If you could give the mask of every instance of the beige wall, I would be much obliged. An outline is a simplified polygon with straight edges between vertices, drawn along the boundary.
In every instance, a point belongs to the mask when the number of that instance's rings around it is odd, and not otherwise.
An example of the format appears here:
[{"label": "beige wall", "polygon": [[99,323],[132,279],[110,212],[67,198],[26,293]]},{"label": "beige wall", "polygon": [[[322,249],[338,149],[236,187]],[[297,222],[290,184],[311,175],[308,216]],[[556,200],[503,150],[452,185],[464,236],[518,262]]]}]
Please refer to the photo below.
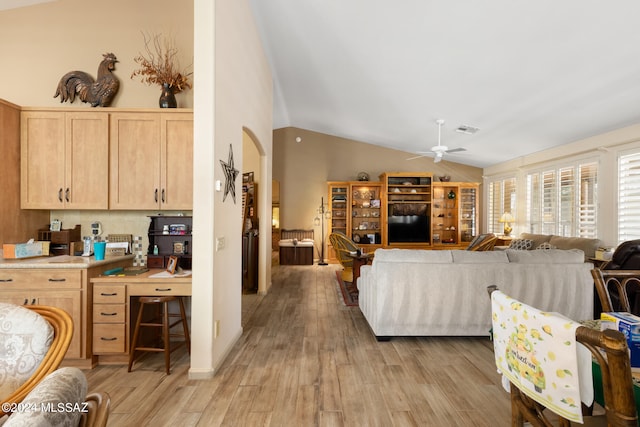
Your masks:
[{"label": "beige wall", "polygon": [[[129,77],[137,65],[132,59],[145,48],[142,32],[161,33],[172,37],[178,50],[181,65],[187,66],[193,63],[193,1],[149,0],[111,0],[107,2],[92,0],[59,0],[54,2],[0,12],[0,42],[3,58],[3,65],[0,69],[0,97],[22,106],[60,106],[59,98],[53,98],[59,80],[67,71],[78,70],[87,72],[95,78],[103,53],[113,52],[119,60],[114,73],[120,80],[120,88],[112,107],[158,107],[159,87],[150,86]],[[179,107],[193,107],[193,91],[189,90],[177,95]],[[71,105],[91,107],[77,100]]]},{"label": "beige wall", "polygon": [[[194,241],[193,333],[190,377],[195,378],[211,377],[242,332],[241,321],[241,237],[242,223],[240,178],[236,180],[237,198],[235,204],[229,195],[223,203],[223,192],[214,191],[216,181],[226,182],[219,161],[227,161],[231,145],[234,154],[235,168],[241,172],[246,169],[243,163],[243,133],[249,135],[260,152],[260,182],[269,182],[271,178],[272,136],[272,83],[270,71],[247,0],[195,0],[195,49],[198,53],[195,64],[197,91],[194,98],[195,133],[194,143],[194,227],[200,238]],[[261,269],[259,273],[259,292],[266,292],[270,282],[270,212],[271,185],[260,185],[258,199],[265,201],[264,208],[259,211],[261,232],[259,253]],[[223,237],[226,243],[224,249],[214,251],[214,241]],[[217,337],[213,326],[216,322],[220,325]]]},{"label": "beige wall", "polygon": [[[358,172],[364,171],[368,173],[371,181],[378,181],[382,172],[430,172],[436,177],[449,174],[451,181],[482,182],[482,169],[459,164],[446,160],[436,164],[431,157],[409,160],[415,154],[384,148],[361,142],[296,128],[285,128],[274,131],[273,170],[273,179],[280,181],[280,228],[286,229],[299,228],[315,230],[316,248],[320,248],[321,236],[321,227],[312,224],[323,196],[327,202],[327,181],[356,181]],[[296,143],[296,137],[300,137],[302,141]],[[451,154],[450,159],[456,158]]]}]

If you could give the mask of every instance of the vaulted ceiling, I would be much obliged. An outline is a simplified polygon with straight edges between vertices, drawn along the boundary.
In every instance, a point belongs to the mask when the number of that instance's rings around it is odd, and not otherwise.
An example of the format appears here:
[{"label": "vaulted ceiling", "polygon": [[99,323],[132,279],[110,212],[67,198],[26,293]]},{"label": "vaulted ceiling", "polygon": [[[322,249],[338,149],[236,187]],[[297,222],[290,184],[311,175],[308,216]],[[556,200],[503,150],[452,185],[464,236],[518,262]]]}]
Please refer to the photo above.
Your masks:
[{"label": "vaulted ceiling", "polygon": [[[590,0],[537,1],[491,0],[481,1],[413,0],[249,0],[274,74],[274,128],[293,126],[414,153],[428,150],[438,142],[437,119],[444,119],[441,144],[467,150],[444,156],[451,161],[483,167],[640,122],[640,2],[633,0],[600,1]],[[462,124],[480,129],[472,135],[455,131]]]}]

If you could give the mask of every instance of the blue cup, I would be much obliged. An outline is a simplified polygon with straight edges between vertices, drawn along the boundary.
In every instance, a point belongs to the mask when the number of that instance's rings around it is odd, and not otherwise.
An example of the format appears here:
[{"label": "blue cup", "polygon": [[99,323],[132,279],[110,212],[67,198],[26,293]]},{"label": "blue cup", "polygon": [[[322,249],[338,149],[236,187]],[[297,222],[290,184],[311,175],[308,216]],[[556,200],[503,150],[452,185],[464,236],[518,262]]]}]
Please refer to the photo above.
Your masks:
[{"label": "blue cup", "polygon": [[107,242],[94,242],[94,253],[95,259],[96,261],[105,259],[106,243]]}]

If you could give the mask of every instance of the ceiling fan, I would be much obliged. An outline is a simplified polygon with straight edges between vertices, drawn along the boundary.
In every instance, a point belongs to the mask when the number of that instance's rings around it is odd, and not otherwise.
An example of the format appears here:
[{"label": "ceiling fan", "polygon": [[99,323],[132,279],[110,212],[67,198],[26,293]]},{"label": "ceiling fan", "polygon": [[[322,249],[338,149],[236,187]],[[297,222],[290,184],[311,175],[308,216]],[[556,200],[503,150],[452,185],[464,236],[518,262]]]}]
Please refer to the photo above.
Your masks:
[{"label": "ceiling fan", "polygon": [[438,145],[431,147],[431,150],[427,152],[418,152],[420,155],[406,159],[411,160],[423,157],[430,154],[435,154],[434,158],[434,162],[437,163],[441,161],[445,153],[451,153],[465,151],[467,150],[464,148],[458,148],[450,149],[446,146],[441,144],[441,129],[444,123],[445,123],[444,119],[439,119],[435,121],[438,126]]}]

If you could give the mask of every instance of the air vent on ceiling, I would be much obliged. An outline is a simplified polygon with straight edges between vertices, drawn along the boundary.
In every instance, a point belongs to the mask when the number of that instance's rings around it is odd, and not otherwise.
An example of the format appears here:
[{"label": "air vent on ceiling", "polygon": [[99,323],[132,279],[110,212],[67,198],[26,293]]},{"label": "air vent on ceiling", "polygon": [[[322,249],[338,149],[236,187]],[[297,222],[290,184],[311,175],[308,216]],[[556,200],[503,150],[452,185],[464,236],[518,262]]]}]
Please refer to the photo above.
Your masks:
[{"label": "air vent on ceiling", "polygon": [[458,132],[468,134],[474,134],[479,131],[479,128],[467,125],[461,125],[454,129]]}]

